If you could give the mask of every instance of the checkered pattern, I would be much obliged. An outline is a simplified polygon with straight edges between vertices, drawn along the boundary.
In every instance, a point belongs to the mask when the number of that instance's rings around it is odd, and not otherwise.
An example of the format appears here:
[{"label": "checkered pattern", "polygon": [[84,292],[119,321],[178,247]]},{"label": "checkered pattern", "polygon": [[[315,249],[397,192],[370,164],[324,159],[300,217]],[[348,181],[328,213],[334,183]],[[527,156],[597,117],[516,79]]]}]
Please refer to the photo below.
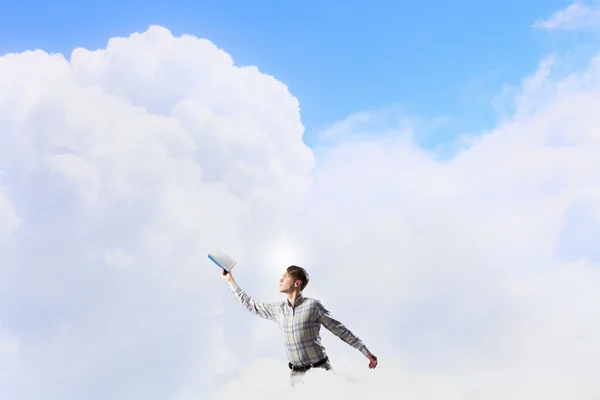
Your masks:
[{"label": "checkered pattern", "polygon": [[301,366],[315,363],[326,356],[325,347],[321,344],[320,331],[321,325],[330,331],[346,343],[359,350],[364,356],[370,352],[359,338],[332,316],[319,300],[300,296],[293,307],[286,301],[271,303],[263,303],[255,301],[234,282],[230,282],[229,286],[236,300],[240,302],[246,310],[263,318],[276,322],[279,326],[282,336],[286,353],[289,360],[293,365]]}]

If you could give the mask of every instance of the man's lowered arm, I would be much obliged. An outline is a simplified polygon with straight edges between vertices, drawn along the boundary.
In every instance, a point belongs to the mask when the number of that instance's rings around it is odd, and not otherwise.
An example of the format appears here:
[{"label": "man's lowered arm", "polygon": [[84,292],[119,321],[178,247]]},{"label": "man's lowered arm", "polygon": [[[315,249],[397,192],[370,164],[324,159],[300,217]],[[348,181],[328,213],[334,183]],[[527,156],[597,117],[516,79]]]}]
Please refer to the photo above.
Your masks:
[{"label": "man's lowered arm", "polygon": [[320,301],[317,301],[317,313],[319,322],[327,329],[343,341],[352,347],[357,349],[370,360],[369,368],[374,369],[377,365],[377,358],[368,349],[360,339],[356,336],[343,324],[332,316],[330,312],[326,309]]}]

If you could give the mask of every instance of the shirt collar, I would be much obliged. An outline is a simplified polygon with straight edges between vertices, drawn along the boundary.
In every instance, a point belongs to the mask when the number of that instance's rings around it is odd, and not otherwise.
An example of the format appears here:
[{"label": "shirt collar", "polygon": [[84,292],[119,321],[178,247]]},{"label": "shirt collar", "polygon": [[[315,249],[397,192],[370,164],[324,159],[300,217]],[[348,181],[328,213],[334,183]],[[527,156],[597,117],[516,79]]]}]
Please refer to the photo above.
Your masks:
[{"label": "shirt collar", "polygon": [[301,294],[296,298],[295,303],[295,305],[293,306],[290,304],[289,300],[286,299],[286,304],[291,307],[293,307],[300,305],[304,300],[305,299],[303,295]]}]

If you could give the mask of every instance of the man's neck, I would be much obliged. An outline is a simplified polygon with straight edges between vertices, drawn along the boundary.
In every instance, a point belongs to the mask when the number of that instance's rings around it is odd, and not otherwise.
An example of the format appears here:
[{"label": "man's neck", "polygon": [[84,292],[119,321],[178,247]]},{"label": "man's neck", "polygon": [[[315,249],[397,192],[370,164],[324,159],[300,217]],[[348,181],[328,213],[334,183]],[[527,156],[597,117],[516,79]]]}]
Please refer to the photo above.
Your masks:
[{"label": "man's neck", "polygon": [[288,300],[291,306],[294,307],[295,303],[295,302],[301,295],[301,293],[297,291],[293,291],[295,292],[289,293],[287,294]]}]

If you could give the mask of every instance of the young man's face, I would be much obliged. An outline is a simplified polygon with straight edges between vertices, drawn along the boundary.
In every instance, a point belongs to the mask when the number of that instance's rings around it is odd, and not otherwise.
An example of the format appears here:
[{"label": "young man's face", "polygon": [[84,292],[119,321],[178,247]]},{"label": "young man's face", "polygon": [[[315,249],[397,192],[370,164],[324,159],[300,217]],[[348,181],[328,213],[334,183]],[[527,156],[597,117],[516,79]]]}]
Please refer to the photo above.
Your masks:
[{"label": "young man's face", "polygon": [[294,282],[292,277],[287,270],[286,270],[282,276],[279,283],[279,288],[281,293],[287,293],[292,292],[296,289],[295,288]]}]

